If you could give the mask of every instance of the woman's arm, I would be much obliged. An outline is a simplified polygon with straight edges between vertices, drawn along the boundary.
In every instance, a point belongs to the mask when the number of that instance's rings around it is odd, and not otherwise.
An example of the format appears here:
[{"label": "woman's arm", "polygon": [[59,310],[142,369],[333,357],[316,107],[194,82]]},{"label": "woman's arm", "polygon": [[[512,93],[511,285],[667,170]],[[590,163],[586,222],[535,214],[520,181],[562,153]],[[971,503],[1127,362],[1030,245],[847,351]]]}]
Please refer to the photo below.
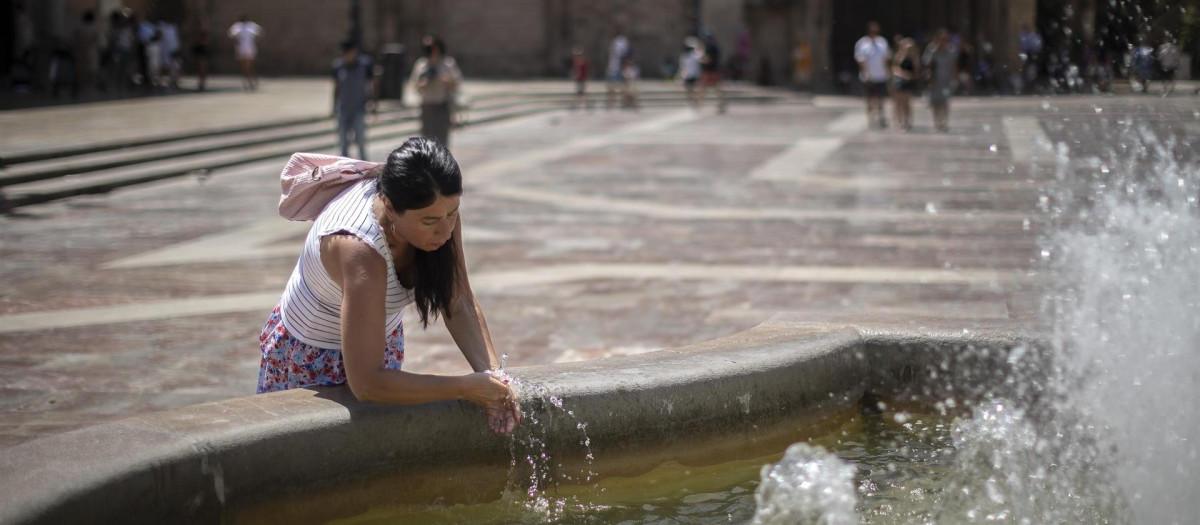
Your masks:
[{"label": "woman's arm", "polygon": [[344,367],[350,389],[359,400],[400,404],[413,404],[450,399],[466,399],[487,407],[504,403],[510,391],[502,382],[482,373],[459,376],[442,376],[418,374],[383,368],[385,341],[385,301],[387,281],[387,269],[385,260],[370,247],[355,237],[347,235],[333,235],[322,238],[321,247],[322,263],[334,281],[341,286],[343,293],[341,317]]},{"label": "woman's arm", "polygon": [[[457,268],[458,276],[456,290],[451,306],[451,316],[445,320],[446,327],[475,372],[500,370],[500,364],[492,343],[483,312],[471,290],[465,260],[465,253],[462,242],[462,216],[460,212],[450,243],[454,241],[458,257]],[[517,394],[510,389],[509,397],[501,404],[487,407],[489,427],[494,431],[502,433],[509,432],[523,419]]]},{"label": "woman's arm", "polygon": [[462,241],[462,217],[460,213],[450,242],[454,242],[458,256],[457,285],[451,305],[451,316],[445,320],[445,325],[474,371],[478,372],[500,369],[500,364],[493,346],[483,313],[471,289],[468,278]]}]

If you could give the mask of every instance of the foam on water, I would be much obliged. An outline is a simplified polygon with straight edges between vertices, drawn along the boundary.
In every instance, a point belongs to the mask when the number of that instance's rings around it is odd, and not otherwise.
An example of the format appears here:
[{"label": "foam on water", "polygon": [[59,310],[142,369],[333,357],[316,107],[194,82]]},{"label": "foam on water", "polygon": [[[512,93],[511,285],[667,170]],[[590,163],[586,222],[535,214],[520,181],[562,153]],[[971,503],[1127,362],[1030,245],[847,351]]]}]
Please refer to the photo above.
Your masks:
[{"label": "foam on water", "polygon": [[790,445],[780,462],[762,467],[760,484],[755,494],[757,508],[753,521],[755,525],[813,524],[824,525],[847,525],[859,523],[855,510],[856,501],[854,483],[855,470],[853,466],[820,447],[801,443]]}]

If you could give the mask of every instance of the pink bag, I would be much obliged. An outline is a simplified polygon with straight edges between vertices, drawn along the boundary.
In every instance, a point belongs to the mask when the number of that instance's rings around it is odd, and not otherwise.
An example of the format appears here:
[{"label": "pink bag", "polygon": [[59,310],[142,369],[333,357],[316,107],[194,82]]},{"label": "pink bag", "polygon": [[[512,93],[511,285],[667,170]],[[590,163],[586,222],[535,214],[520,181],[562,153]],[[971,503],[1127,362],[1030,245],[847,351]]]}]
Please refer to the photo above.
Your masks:
[{"label": "pink bag", "polygon": [[297,221],[312,220],[318,217],[327,204],[350,185],[364,178],[376,178],[382,173],[382,164],[329,155],[310,153],[294,153],[281,173],[282,194],[278,206],[280,215],[287,219]]}]

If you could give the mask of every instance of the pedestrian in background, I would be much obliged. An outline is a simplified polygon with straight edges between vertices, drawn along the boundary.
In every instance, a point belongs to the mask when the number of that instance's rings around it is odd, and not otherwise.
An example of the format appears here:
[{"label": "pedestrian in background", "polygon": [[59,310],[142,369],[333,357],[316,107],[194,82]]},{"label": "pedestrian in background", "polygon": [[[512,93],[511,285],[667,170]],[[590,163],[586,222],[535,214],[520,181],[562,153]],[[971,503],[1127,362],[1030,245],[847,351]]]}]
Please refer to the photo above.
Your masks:
[{"label": "pedestrian in background", "polygon": [[122,93],[130,86],[133,75],[132,69],[135,60],[136,38],[129,14],[122,9],[114,9],[109,16],[108,44],[109,62],[109,76],[108,83],[114,88],[117,93]]},{"label": "pedestrian in background", "polygon": [[919,78],[918,67],[920,58],[917,53],[915,41],[910,38],[899,38],[897,47],[892,66],[892,89],[895,121],[898,128],[908,131],[912,131],[912,106],[911,102],[916,92]]},{"label": "pedestrian in background", "polygon": [[718,99],[718,112],[723,114],[726,110],[726,102],[721,83],[720,59],[721,55],[720,48],[714,34],[707,30],[702,30],[703,53],[700,59],[700,86],[696,106],[698,110],[705,99],[707,90],[711,88],[716,91]]},{"label": "pedestrian in background", "polygon": [[1040,34],[1028,23],[1023,23],[1017,41],[1019,54],[1022,64],[1022,72],[1018,82],[1018,89],[1022,91],[1035,89],[1039,80],[1039,67],[1041,54],[1044,46],[1044,41]]},{"label": "pedestrian in background", "polygon": [[1132,61],[1133,71],[1137,85],[1140,85],[1142,93],[1148,93],[1155,59],[1154,54],[1154,48],[1148,44],[1144,35],[1138,37],[1138,45],[1132,51]]},{"label": "pedestrian in background", "polygon": [[678,77],[684,88],[688,102],[694,109],[699,105],[696,96],[696,89],[700,74],[700,61],[703,55],[699,39],[695,37],[687,37],[684,41],[679,60]]},{"label": "pedestrian in background", "polygon": [[93,10],[88,10],[83,13],[80,26],[76,28],[73,37],[73,42],[76,72],[76,78],[81,92],[86,96],[91,95],[95,89],[100,65],[100,34],[95,22],[95,14]]},{"label": "pedestrian in background", "polygon": [[625,88],[622,103],[624,107],[636,110],[639,106],[637,87],[637,83],[640,77],[640,69],[633,59],[632,54],[627,54],[622,62],[621,74],[624,80]]},{"label": "pedestrian in background", "polygon": [[812,66],[812,47],[808,40],[797,38],[792,55],[793,68],[792,73],[793,87],[798,88],[806,88],[811,84]]},{"label": "pedestrian in background", "polygon": [[1180,61],[1180,55],[1179,50],[1170,35],[1167,35],[1157,50],[1157,58],[1160,71],[1160,77],[1163,83],[1163,92],[1164,96],[1173,92],[1175,85],[1176,71]]},{"label": "pedestrian in background", "polygon": [[971,93],[974,88],[971,74],[974,57],[974,50],[970,43],[961,40],[954,46],[957,51],[957,80],[956,93],[963,95],[967,95]]},{"label": "pedestrian in background", "polygon": [[208,30],[201,30],[192,49],[192,54],[197,68],[198,88],[199,91],[204,91],[206,87],[211,49],[210,37]]},{"label": "pedestrian in background", "polygon": [[622,99],[626,97],[627,86],[622,70],[624,59],[631,51],[628,39],[619,31],[614,31],[609,46],[609,53],[605,76],[606,82],[606,108],[612,108],[617,91],[621,92]]},{"label": "pedestrian in background", "polygon": [[342,56],[334,61],[332,69],[334,81],[334,107],[333,112],[337,125],[338,138],[342,157],[349,157],[349,146],[352,138],[358,147],[359,159],[366,160],[366,114],[369,104],[373,113],[376,109],[375,94],[375,85],[372,60],[361,54],[356,42],[348,40],[341,44]]},{"label": "pedestrian in background", "polygon": [[163,69],[160,76],[164,79],[164,85],[173,90],[178,88],[178,76],[176,69],[175,64],[179,57],[180,41],[178,26],[174,23],[164,20],[160,20],[157,26],[162,36],[161,49],[162,58],[161,62]]},{"label": "pedestrian in background", "polygon": [[249,21],[248,16],[243,14],[238,21],[229,28],[229,38],[236,40],[235,55],[239,63],[243,80],[243,87],[247,90],[255,90],[258,86],[258,80],[255,69],[255,63],[257,55],[257,39],[263,34],[263,28],[256,23]]},{"label": "pedestrian in background", "polygon": [[957,76],[958,53],[950,41],[948,30],[941,29],[927,50],[923,61],[926,69],[928,80],[930,105],[932,110],[936,129],[944,133],[949,132],[949,101],[954,88],[953,84]]},{"label": "pedestrian in background", "polygon": [[573,109],[586,105],[590,107],[587,97],[586,89],[586,85],[589,74],[589,65],[582,46],[577,45],[573,47],[572,56],[572,77],[575,83],[575,96],[572,106]]},{"label": "pedestrian in background", "polygon": [[149,20],[142,20],[135,13],[131,18],[131,25],[135,38],[135,46],[134,50],[137,70],[134,76],[135,84],[140,85],[142,89],[148,91],[154,89],[151,80],[151,73],[148,62],[147,47],[153,37],[157,26]]},{"label": "pedestrian in background", "polygon": [[452,105],[460,85],[462,76],[455,60],[446,54],[445,44],[440,38],[428,34],[423,40],[423,55],[414,65],[411,77],[411,81],[421,101],[421,135],[435,139],[447,147],[452,119]]},{"label": "pedestrian in background", "polygon": [[163,38],[160,30],[154,29],[149,39],[144,46],[147,76],[144,80],[151,91],[156,91],[161,87],[165,86],[163,79],[162,74],[166,65],[163,60]]},{"label": "pedestrian in background", "polygon": [[880,35],[880,25],[876,22],[872,21],[867,24],[867,34],[857,41],[854,48],[854,57],[859,66],[859,77],[865,86],[868,118],[868,122],[877,122],[880,129],[887,128],[887,123],[884,114],[884,100],[888,95],[888,88],[890,51],[887,39]]}]

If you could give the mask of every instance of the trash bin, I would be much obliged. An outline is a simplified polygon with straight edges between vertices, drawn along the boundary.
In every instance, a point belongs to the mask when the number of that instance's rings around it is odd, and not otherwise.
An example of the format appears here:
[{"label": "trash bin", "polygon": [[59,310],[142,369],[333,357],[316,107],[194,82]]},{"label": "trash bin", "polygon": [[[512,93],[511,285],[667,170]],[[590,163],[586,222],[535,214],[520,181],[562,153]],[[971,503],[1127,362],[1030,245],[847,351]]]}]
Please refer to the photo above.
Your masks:
[{"label": "trash bin", "polygon": [[403,98],[404,86],[407,76],[405,69],[404,46],[398,43],[389,43],[384,45],[380,54],[379,63],[380,70],[379,75],[379,98],[399,101],[403,105]]}]

